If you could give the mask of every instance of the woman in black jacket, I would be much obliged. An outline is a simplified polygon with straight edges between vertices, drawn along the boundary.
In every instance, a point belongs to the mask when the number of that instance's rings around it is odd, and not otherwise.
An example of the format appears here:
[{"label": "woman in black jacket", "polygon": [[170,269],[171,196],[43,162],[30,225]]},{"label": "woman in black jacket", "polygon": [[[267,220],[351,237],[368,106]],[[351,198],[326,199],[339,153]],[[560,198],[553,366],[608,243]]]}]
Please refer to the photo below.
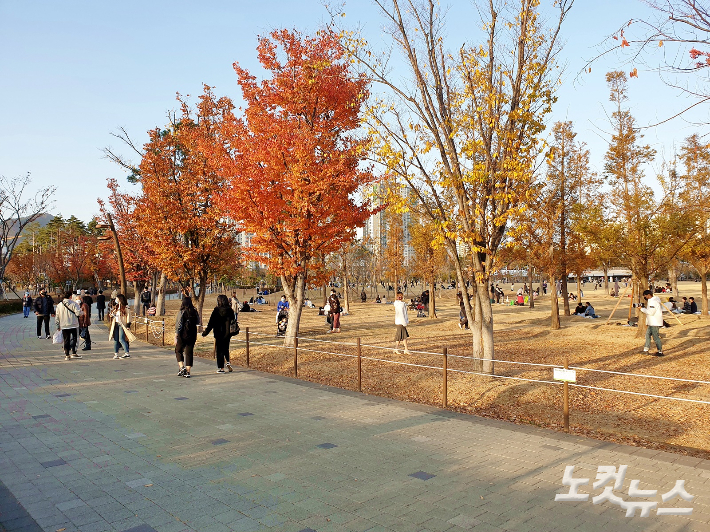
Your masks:
[{"label": "woman in black jacket", "polygon": [[229,372],[233,371],[229,358],[230,326],[230,322],[235,321],[236,317],[234,312],[230,306],[229,301],[225,295],[219,295],[217,298],[217,304],[212,313],[206,328],[202,334],[205,338],[212,329],[215,341],[215,351],[218,369],[216,373],[225,373],[225,362]]},{"label": "woman in black jacket", "polygon": [[197,339],[197,324],[199,317],[190,297],[183,297],[180,309],[176,317],[175,330],[175,348],[176,358],[179,365],[179,371],[177,375],[186,378],[190,378],[190,373],[193,362],[194,345]]}]

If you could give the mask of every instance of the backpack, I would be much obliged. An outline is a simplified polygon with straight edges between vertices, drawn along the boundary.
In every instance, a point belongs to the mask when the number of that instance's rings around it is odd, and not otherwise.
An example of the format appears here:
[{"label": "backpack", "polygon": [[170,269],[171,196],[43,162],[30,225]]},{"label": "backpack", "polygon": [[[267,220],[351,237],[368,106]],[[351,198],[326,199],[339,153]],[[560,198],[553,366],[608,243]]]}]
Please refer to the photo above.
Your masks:
[{"label": "backpack", "polygon": [[182,315],[181,320],[182,324],[180,334],[181,339],[189,343],[197,339],[197,317],[194,311],[185,310]]},{"label": "backpack", "polygon": [[227,338],[238,335],[240,331],[239,327],[238,322],[235,318],[234,320],[230,320],[228,329]]}]

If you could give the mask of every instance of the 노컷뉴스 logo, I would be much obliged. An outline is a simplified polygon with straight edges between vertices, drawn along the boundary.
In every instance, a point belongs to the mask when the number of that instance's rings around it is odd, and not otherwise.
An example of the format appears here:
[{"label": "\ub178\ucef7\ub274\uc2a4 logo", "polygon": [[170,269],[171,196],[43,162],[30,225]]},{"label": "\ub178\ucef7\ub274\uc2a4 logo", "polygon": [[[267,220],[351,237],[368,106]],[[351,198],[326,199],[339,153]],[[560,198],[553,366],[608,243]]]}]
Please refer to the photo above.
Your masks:
[{"label": "\ub178\ucef7\ub274\uc2a4 logo", "polygon": [[[660,508],[658,501],[625,500],[614,493],[614,490],[621,490],[628,466],[622,465],[617,469],[613,466],[599,466],[597,471],[596,480],[592,485],[593,489],[603,488],[602,492],[591,499],[594,505],[606,502],[617,505],[626,510],[626,517],[635,517],[636,510],[640,510],[640,517],[648,517],[651,511],[655,509],[658,516],[680,515],[687,516],[692,514],[692,508]],[[574,466],[566,466],[563,475],[562,484],[569,487],[569,492],[555,495],[555,501],[570,502],[588,501],[591,494],[579,492],[580,487],[589,484],[589,478],[573,478]],[[687,501],[692,501],[695,497],[685,491],[685,480],[677,480],[674,486],[661,496],[662,503],[666,503],[677,497]],[[631,480],[628,490],[628,496],[632,498],[649,498],[657,496],[658,490],[654,489],[640,489],[640,480]]]}]

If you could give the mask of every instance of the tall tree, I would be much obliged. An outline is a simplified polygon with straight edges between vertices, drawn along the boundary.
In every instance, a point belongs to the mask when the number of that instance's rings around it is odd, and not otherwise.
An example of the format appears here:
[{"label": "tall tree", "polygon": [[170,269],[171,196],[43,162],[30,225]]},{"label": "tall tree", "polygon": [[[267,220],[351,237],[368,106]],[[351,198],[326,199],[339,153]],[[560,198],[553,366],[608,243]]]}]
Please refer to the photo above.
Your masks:
[{"label": "tall tree", "polygon": [[687,248],[682,251],[682,257],[692,264],[700,276],[702,300],[701,312],[702,316],[708,316],[708,299],[707,276],[710,271],[710,208],[708,204],[710,197],[710,144],[703,142],[698,134],[694,134],[687,138],[681,148],[680,159],[685,167],[685,172],[681,177],[684,183],[679,200],[679,207],[684,215],[695,220],[697,229],[697,233],[691,239]]},{"label": "tall tree", "polygon": [[[605,158],[605,173],[609,178],[617,201],[613,203],[615,214],[620,223],[619,243],[632,273],[637,298],[647,288],[650,276],[659,271],[666,272],[670,264],[696,232],[695,220],[678,212],[673,203],[673,195],[668,192],[677,189],[677,172],[671,172],[660,180],[664,190],[663,198],[656,199],[653,191],[643,180],[643,165],[653,159],[655,151],[648,146],[639,146],[641,138],[632,115],[623,105],[628,99],[626,73],[619,71],[607,73],[607,81],[610,87],[610,100],[617,106],[611,117],[613,133]],[[645,331],[645,313],[639,313],[639,336]]]},{"label": "tall tree", "polygon": [[442,272],[442,266],[446,261],[446,255],[441,236],[437,238],[435,226],[430,220],[422,219],[410,225],[411,243],[414,250],[414,273],[422,278],[428,285],[430,290],[429,309],[429,319],[437,318],[436,309],[436,279]]},{"label": "tall tree", "polygon": [[154,265],[169,276],[191,286],[197,281],[200,293],[196,295],[196,306],[201,320],[207,283],[228,261],[235,262],[236,241],[226,214],[218,200],[227,187],[228,179],[222,169],[222,146],[220,136],[224,121],[232,117],[233,105],[228,98],[215,98],[210,86],[205,86],[194,111],[180,96],[181,112],[171,122],[168,129],[156,128],[150,132],[139,167],[140,182],[143,190],[136,207],[137,233],[148,245],[153,255]]},{"label": "tall tree", "polygon": [[227,130],[230,158],[224,172],[232,179],[224,198],[231,217],[239,222],[241,229],[254,233],[250,245],[243,252],[267,264],[272,271],[280,276],[291,309],[284,345],[291,345],[298,335],[305,288],[312,262],[341,248],[342,244],[353,239],[355,227],[362,226],[372,211],[366,202],[357,203],[353,195],[376,179],[369,170],[362,167],[367,147],[366,139],[358,137],[361,108],[368,95],[368,83],[365,76],[355,74],[336,34],[329,30],[322,30],[311,38],[294,31],[280,30],[258,40],[258,58],[263,68],[271,77],[258,83],[255,76],[238,64],[234,65],[246,105],[243,120],[235,120]]},{"label": "tall tree", "polygon": [[[445,237],[446,249],[455,267],[472,333],[476,369],[492,372],[494,356],[492,307],[489,296],[489,285],[496,253],[504,238],[509,219],[526,206],[536,158],[541,148],[538,138],[553,102],[559,74],[555,67],[559,30],[573,4],[573,0],[564,0],[554,3],[560,16],[548,27],[540,20],[537,0],[519,0],[513,3],[493,0],[478,5],[486,35],[483,43],[456,44],[457,54],[445,51],[443,17],[436,0],[375,0],[384,17],[395,48],[400,51],[409,74],[406,79],[390,70],[389,53],[375,55],[360,38],[348,40],[351,53],[374,80],[386,87],[393,99],[373,105],[370,124],[381,140],[378,156],[382,163],[417,194],[419,211],[433,222]],[[468,249],[473,273],[473,308],[469,302],[467,283],[469,277],[462,266],[461,249]]]},{"label": "tall tree", "polygon": [[0,177],[0,295],[7,297],[4,290],[5,282],[5,271],[13,255],[14,250],[19,241],[20,235],[25,227],[33,222],[53,204],[52,197],[56,187],[47,187],[40,189],[31,197],[28,193],[27,188],[30,183],[30,174],[13,178]]}]

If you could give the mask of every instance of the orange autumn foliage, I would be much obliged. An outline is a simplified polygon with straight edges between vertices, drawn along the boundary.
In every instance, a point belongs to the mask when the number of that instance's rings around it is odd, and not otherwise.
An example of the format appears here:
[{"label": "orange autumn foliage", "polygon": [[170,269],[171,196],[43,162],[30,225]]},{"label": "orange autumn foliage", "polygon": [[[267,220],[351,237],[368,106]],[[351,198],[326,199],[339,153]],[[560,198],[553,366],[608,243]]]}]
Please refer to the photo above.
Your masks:
[{"label": "orange autumn foliage", "polygon": [[226,116],[232,116],[233,105],[228,98],[215,99],[209,86],[205,86],[194,111],[181,98],[181,113],[166,130],[158,128],[149,132],[149,140],[144,147],[144,154],[139,166],[143,194],[138,200],[136,211],[136,232],[152,252],[154,265],[171,278],[191,283],[197,281],[200,287],[197,308],[201,316],[207,280],[227,264],[235,262],[236,243],[230,225],[217,201],[226,184],[226,178],[220,170],[221,152],[218,144],[218,133]]},{"label": "orange autumn foliage", "polygon": [[281,278],[292,309],[299,309],[289,322],[288,340],[297,334],[304,287],[314,260],[340,249],[343,243],[353,239],[356,226],[362,226],[372,211],[367,202],[358,203],[354,197],[363,187],[375,181],[371,170],[362,166],[366,154],[367,140],[359,136],[361,107],[368,96],[368,83],[365,77],[352,71],[336,34],[323,29],[314,37],[305,37],[298,33],[282,30],[260,39],[257,49],[260,64],[272,76],[260,82],[250,72],[238,65],[234,65],[246,105],[243,119],[225,123],[230,155],[224,170],[232,178],[223,202],[242,229],[253,234],[250,247],[242,251],[254,260],[264,263]]}]

